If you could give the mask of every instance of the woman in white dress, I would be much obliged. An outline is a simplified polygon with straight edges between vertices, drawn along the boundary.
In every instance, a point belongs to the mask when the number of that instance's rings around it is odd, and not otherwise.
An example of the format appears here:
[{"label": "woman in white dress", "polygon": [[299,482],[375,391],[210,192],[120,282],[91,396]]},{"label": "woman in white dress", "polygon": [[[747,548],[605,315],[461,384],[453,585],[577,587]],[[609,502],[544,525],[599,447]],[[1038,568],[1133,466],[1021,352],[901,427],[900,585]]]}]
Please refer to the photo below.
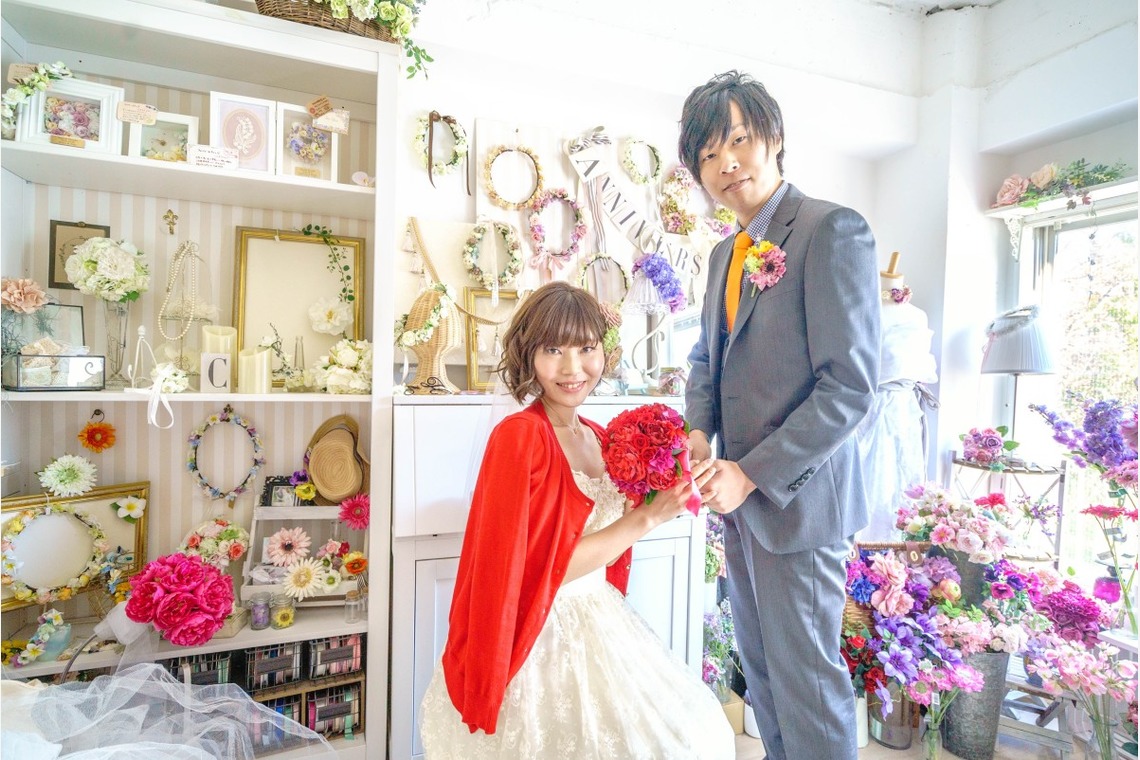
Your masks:
[{"label": "woman in white dress", "polygon": [[732,759],[735,753],[733,733],[713,693],[671,653],[623,599],[631,546],[657,525],[684,514],[690,483],[661,493],[651,503],[631,511],[604,470],[600,444],[601,427],[576,413],[601,376],[606,361],[600,343],[606,327],[596,300],[585,291],[557,281],[539,288],[522,304],[506,334],[501,374],[515,400],[537,397],[529,407],[504,419],[490,435],[472,501],[451,608],[447,645],[422,703],[421,736],[428,760],[495,758]]}]

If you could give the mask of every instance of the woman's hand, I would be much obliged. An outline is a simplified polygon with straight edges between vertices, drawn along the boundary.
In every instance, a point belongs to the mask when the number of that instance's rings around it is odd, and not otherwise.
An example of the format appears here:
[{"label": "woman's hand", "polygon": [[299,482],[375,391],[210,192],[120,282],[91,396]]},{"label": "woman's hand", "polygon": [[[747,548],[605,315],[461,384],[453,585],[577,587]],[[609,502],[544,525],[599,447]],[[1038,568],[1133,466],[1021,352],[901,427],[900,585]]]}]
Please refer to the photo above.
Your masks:
[{"label": "woman's hand", "polygon": [[672,488],[658,492],[649,504],[644,503],[635,510],[649,520],[652,528],[687,513],[686,503],[693,490],[693,485],[690,480],[686,479]]}]

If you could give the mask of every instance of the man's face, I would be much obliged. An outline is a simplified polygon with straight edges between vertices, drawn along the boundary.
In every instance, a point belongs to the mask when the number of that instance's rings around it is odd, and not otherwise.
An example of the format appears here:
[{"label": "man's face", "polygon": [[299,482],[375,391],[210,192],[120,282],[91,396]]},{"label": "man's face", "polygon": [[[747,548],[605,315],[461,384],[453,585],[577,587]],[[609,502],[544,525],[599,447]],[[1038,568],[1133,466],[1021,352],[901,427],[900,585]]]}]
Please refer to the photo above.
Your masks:
[{"label": "man's face", "polygon": [[776,157],[782,147],[779,141],[768,146],[760,137],[749,133],[738,105],[730,101],[731,129],[726,140],[719,145],[705,145],[699,157],[700,183],[713,199],[735,212],[740,223],[746,226],[779,186],[781,179]]}]

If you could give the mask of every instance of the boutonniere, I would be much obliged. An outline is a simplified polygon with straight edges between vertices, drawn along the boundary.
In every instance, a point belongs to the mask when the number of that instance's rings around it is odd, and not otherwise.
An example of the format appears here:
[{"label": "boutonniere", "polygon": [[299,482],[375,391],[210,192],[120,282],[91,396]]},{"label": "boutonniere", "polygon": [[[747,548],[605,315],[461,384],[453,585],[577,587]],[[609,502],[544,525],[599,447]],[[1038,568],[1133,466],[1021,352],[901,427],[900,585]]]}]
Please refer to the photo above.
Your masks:
[{"label": "boutonniere", "polygon": [[783,250],[769,241],[763,240],[747,249],[743,267],[745,278],[753,285],[752,296],[776,284],[786,272],[785,261],[786,255]]}]

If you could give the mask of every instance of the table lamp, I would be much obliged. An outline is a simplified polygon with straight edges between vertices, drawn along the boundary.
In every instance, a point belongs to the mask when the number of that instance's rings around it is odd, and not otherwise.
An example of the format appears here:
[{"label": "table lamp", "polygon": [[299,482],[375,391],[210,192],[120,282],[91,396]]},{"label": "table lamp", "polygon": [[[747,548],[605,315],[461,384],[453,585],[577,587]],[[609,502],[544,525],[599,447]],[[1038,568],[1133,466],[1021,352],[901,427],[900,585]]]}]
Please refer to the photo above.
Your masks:
[{"label": "table lamp", "polygon": [[1005,312],[997,316],[986,328],[988,339],[981,365],[981,374],[1010,374],[1014,376],[1013,415],[1010,438],[1013,439],[1013,422],[1016,418],[1018,377],[1024,374],[1052,374],[1056,372],[1056,363],[1045,332],[1041,323],[1039,308],[1035,306],[1023,306]]}]

